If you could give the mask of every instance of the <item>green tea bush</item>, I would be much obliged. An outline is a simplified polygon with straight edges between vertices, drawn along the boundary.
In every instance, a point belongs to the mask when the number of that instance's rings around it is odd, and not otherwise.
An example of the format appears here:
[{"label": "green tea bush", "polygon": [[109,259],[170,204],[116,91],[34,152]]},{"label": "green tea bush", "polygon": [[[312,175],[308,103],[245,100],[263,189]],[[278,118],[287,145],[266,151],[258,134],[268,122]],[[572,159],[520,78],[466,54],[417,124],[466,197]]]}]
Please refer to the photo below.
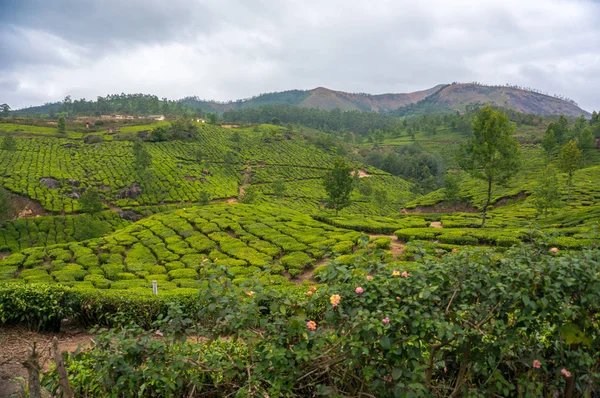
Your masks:
[{"label": "green tea bush", "polygon": [[280,260],[281,264],[289,270],[294,269],[298,270],[302,270],[314,262],[315,261],[309,257],[306,253],[300,252],[293,252],[283,256]]}]

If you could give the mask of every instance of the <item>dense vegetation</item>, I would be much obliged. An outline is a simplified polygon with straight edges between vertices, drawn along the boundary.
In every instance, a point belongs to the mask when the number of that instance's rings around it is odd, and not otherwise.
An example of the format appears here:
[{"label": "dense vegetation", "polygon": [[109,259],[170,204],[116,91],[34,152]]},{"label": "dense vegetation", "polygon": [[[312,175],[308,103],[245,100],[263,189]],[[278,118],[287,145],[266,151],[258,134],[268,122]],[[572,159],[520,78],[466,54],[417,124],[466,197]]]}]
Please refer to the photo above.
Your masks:
[{"label": "dense vegetation", "polygon": [[[291,115],[322,115],[319,122],[337,120],[340,124],[327,127],[268,114],[264,120],[278,125],[253,125],[229,129],[180,117],[153,124],[128,125],[115,123],[116,135],[102,129],[74,131],[67,120],[64,133],[39,121],[24,125],[10,119],[0,125],[5,134],[0,143],[0,218],[0,324],[23,324],[37,331],[59,331],[64,321],[95,328],[96,345],[65,356],[67,376],[76,396],[146,396],[476,396],[590,396],[600,383],[599,294],[600,153],[594,145],[600,131],[598,114],[590,119],[547,118],[476,107],[461,115],[453,113],[399,119],[381,114],[372,120],[357,112],[280,109]],[[43,376],[43,386],[56,396],[65,388],[53,366]],[[269,107],[239,111],[238,115],[258,114]],[[393,121],[392,127],[376,127],[382,121]]]}]

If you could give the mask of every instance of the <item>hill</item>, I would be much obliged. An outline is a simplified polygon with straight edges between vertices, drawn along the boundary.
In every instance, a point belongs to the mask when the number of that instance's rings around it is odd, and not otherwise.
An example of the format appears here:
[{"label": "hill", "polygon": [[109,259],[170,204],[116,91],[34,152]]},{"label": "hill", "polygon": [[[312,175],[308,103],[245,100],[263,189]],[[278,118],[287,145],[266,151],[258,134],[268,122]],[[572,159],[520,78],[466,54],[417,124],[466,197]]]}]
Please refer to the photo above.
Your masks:
[{"label": "hill", "polygon": [[572,101],[567,100],[536,92],[507,86],[487,86],[470,83],[464,84],[451,84],[433,93],[417,103],[396,110],[393,114],[397,116],[403,116],[416,114],[439,113],[454,111],[466,112],[468,105],[487,104],[528,114],[547,115],[562,114],[568,116],[578,117],[582,114],[589,118],[590,113],[582,109]]}]

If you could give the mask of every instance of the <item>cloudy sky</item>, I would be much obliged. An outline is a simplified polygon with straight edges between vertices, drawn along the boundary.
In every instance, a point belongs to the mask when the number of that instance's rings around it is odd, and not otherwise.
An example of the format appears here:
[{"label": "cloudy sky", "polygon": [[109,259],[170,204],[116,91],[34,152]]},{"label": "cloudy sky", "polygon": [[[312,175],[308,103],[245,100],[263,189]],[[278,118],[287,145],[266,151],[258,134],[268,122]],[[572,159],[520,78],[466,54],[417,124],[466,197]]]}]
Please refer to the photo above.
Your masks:
[{"label": "cloudy sky", "polygon": [[600,109],[600,0],[452,0],[389,0],[4,0],[0,0],[0,103],[6,102],[14,108],[61,100],[69,93],[74,98],[94,99],[101,94],[142,92],[175,99],[190,95],[219,100],[239,99],[266,92],[322,86],[343,91],[376,93],[413,91],[428,88],[440,83],[477,81],[490,84],[518,84],[568,96],[588,110]]}]

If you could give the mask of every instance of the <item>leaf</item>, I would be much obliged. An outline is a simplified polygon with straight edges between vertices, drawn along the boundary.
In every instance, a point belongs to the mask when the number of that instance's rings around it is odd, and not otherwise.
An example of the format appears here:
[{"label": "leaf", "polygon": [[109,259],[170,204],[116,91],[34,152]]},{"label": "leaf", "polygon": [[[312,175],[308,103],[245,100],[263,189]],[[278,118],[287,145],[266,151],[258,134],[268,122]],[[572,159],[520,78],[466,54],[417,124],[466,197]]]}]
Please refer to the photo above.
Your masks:
[{"label": "leaf", "polygon": [[561,336],[565,341],[568,345],[575,344],[584,344],[591,347],[592,339],[584,334],[578,326],[572,323],[568,324],[564,325],[560,328],[560,332]]},{"label": "leaf", "polygon": [[392,378],[395,380],[399,379],[402,375],[402,369],[400,368],[393,368],[392,373]]},{"label": "leaf", "polygon": [[390,340],[388,336],[384,336],[380,339],[380,343],[382,347],[386,350],[389,350],[391,345],[391,344]]}]

